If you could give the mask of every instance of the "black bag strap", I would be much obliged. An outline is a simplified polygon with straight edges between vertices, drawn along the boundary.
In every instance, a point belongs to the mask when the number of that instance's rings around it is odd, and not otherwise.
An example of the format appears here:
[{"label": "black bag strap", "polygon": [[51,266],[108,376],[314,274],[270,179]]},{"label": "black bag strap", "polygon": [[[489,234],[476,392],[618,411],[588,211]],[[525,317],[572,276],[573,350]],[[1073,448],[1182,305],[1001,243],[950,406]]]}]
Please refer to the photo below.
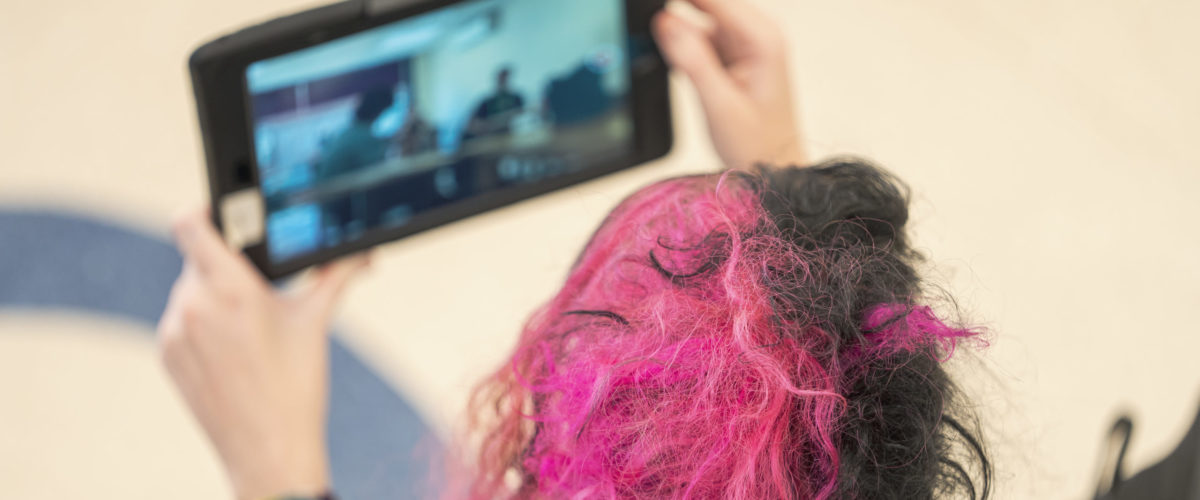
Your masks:
[{"label": "black bag strap", "polygon": [[1133,421],[1127,416],[1123,415],[1115,421],[1109,433],[1106,449],[1103,453],[1095,495],[1096,500],[1111,498],[1113,492],[1118,490],[1125,478],[1123,465],[1125,456],[1131,439],[1133,428]]},{"label": "black bag strap", "polygon": [[1123,467],[1124,458],[1132,435],[1133,423],[1126,415],[1118,418],[1111,429],[1096,491],[1095,500],[1200,500],[1200,414],[1198,414],[1178,446],[1165,457],[1132,475],[1126,476]]}]

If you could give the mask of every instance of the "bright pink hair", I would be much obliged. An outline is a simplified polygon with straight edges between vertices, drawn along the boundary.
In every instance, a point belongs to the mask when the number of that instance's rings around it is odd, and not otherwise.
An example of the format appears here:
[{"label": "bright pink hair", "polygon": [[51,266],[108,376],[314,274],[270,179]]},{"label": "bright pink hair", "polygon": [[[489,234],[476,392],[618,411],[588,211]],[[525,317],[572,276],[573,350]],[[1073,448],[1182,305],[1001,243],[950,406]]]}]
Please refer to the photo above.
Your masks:
[{"label": "bright pink hair", "polygon": [[560,292],[529,319],[509,363],[479,386],[473,398],[474,429],[482,437],[468,497],[475,499],[516,498],[691,498],[702,499],[829,498],[838,491],[842,436],[848,406],[846,393],[872,359],[918,351],[948,357],[956,341],[974,333],[942,325],[928,309],[901,303],[877,304],[860,317],[864,343],[848,343],[821,322],[821,294],[797,294],[795,289],[824,286],[818,268],[828,267],[829,253],[804,248],[782,233],[763,207],[761,186],[745,174],[677,178],[649,186],[623,202],[604,222],[573,267]]}]

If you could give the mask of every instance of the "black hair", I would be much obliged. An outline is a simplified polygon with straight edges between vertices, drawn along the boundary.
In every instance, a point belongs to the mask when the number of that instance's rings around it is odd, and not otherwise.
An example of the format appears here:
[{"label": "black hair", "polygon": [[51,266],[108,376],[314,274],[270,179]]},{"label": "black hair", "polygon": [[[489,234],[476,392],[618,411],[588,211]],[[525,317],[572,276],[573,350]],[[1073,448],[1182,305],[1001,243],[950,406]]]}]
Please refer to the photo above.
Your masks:
[{"label": "black hair", "polygon": [[820,314],[808,314],[839,339],[830,357],[844,363],[860,362],[869,366],[843,366],[848,373],[857,373],[842,390],[848,404],[840,431],[837,499],[924,499],[956,494],[984,500],[991,492],[993,471],[976,419],[933,349],[896,352],[880,359],[839,355],[862,345],[871,331],[864,331],[863,318],[869,307],[883,303],[910,303],[922,292],[915,266],[922,257],[909,246],[904,226],[908,219],[909,189],[893,175],[859,158],[838,158],[806,168],[758,168],[762,204],[779,230],[800,248],[825,256],[813,259],[824,267],[812,270],[814,279],[801,287],[777,291],[776,299],[793,303],[792,311],[805,309],[805,304],[822,304]]}]

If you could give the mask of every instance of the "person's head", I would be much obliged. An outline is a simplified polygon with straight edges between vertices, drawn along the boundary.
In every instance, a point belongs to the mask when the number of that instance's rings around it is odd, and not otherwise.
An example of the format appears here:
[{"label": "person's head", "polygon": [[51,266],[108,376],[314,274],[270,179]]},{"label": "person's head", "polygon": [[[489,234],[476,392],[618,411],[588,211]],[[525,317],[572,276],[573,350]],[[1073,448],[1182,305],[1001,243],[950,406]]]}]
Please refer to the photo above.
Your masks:
[{"label": "person's head", "polygon": [[394,104],[394,97],[392,89],[385,87],[376,87],[361,93],[355,113],[355,121],[362,123],[373,123],[386,110]]},{"label": "person's head", "polygon": [[512,72],[511,67],[505,66],[496,72],[496,87],[499,92],[505,92],[509,91]]},{"label": "person's head", "polygon": [[[857,161],[839,161],[800,171],[769,170],[677,178],[649,186],[622,202],[604,221],[574,265],[561,291],[529,319],[509,363],[478,387],[472,405],[482,437],[470,498],[724,498],[728,499],[925,498],[957,491],[985,497],[990,486],[990,464],[942,364],[960,341],[975,337],[975,331],[945,325],[923,304],[912,251],[906,242],[907,196],[903,187],[887,173]],[[505,484],[506,477],[519,483],[515,491]]]}]

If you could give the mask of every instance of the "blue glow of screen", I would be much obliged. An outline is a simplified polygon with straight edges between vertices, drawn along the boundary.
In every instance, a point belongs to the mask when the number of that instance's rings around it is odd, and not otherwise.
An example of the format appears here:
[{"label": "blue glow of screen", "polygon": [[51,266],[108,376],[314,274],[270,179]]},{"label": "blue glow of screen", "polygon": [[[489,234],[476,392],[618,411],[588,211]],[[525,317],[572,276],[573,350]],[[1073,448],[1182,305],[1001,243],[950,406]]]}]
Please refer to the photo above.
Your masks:
[{"label": "blue glow of screen", "polygon": [[426,211],[467,200],[487,192],[578,171],[598,157],[620,155],[632,148],[632,122],[627,100],[630,87],[623,0],[472,0],[249,65],[245,73],[254,131],[254,156],[268,213],[268,253],[275,262],[285,261],[362,236],[375,228],[398,227]]}]

